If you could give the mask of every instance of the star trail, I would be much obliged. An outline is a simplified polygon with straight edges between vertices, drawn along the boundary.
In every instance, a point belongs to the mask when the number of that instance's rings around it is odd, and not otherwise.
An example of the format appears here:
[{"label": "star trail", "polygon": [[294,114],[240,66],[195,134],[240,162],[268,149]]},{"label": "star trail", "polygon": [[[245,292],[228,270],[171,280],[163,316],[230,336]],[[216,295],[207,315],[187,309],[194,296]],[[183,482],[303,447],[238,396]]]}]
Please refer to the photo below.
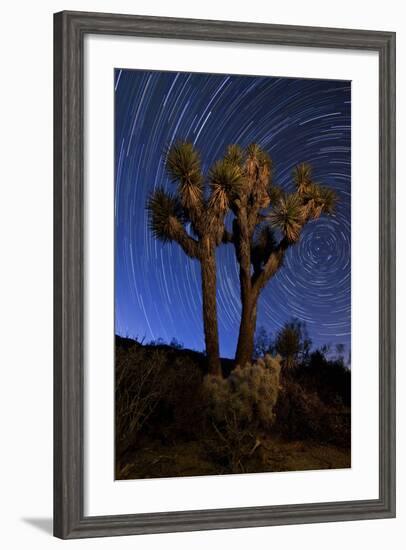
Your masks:
[{"label": "star trail", "polygon": [[[306,322],[309,334],[315,346],[343,343],[350,349],[351,316],[351,84],[346,81],[147,71],[115,69],[115,329],[117,334],[149,341],[161,338],[168,343],[173,337],[190,349],[204,350],[200,270],[199,263],[186,257],[177,243],[163,244],[154,239],[148,227],[146,205],[149,194],[159,186],[174,191],[165,171],[164,160],[165,150],[178,139],[192,141],[201,154],[204,174],[215,160],[222,157],[228,144],[237,143],[244,147],[255,141],[271,155],[274,167],[274,182],[288,191],[294,190],[291,174],[295,164],[305,161],[311,164],[315,181],[334,188],[339,198],[335,215],[312,221],[303,229],[300,242],[288,250],[284,265],[263,291],[259,302],[257,326],[273,333],[294,316]],[[223,245],[217,249],[218,307],[220,349],[222,357],[234,357],[240,317],[240,304],[238,271],[232,245]]]}]

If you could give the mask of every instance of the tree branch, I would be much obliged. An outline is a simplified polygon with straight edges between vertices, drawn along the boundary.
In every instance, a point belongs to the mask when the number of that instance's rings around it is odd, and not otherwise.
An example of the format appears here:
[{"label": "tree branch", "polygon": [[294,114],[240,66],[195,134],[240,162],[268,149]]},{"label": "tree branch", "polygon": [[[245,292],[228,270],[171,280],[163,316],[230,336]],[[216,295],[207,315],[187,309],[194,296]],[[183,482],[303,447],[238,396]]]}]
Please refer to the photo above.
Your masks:
[{"label": "tree branch", "polygon": [[169,233],[171,240],[176,241],[181,247],[188,256],[192,258],[197,258],[199,254],[199,243],[194,239],[188,235],[184,227],[180,221],[176,217],[172,216],[169,219]]},{"label": "tree branch", "polygon": [[237,259],[240,266],[240,283],[242,292],[249,292],[251,289],[251,241],[249,232],[246,207],[244,206],[239,209],[237,217],[233,223],[233,241],[235,248]]},{"label": "tree branch", "polygon": [[284,237],[280,242],[277,247],[269,256],[261,271],[253,274],[252,280],[252,284],[255,294],[258,295],[262,289],[267,283],[272,276],[276,273],[282,264],[284,257],[286,251],[291,244],[288,239]]}]

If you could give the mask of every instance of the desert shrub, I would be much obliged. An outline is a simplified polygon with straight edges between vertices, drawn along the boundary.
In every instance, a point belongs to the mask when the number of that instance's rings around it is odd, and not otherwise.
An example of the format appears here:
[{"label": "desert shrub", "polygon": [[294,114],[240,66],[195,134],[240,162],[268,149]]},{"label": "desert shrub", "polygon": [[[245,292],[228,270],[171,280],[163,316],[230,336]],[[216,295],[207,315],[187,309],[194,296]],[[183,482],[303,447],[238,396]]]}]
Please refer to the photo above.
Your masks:
[{"label": "desert shrub", "polygon": [[227,414],[234,412],[242,427],[246,425],[251,427],[256,425],[260,428],[267,429],[272,425],[275,416],[273,410],[277,400],[279,390],[280,358],[267,355],[264,360],[260,359],[255,364],[248,364],[244,367],[237,366],[231,373],[228,378],[223,378],[209,375],[205,377],[204,384],[210,416],[214,422],[221,424]]},{"label": "desert shrub", "polygon": [[244,367],[237,366],[226,379],[209,375],[205,377],[203,387],[204,394],[207,405],[207,419],[213,431],[213,437],[209,443],[209,450],[216,455],[217,460],[223,458],[226,466],[230,468],[232,472],[244,471],[243,458],[251,453],[257,446],[260,433],[270,428],[274,422],[275,418],[274,408],[278,398],[280,369],[280,357],[272,357],[268,355],[263,359],[259,359],[255,364],[248,364]]},{"label": "desert shrub", "polygon": [[118,338],[116,342],[116,433],[117,449],[120,456],[127,450],[134,450],[139,444],[142,436],[160,440],[164,443],[170,443],[180,438],[196,437],[204,417],[204,406],[202,398],[202,384],[204,373],[204,356],[195,352],[158,344],[145,346],[129,340]]},{"label": "desert shrub", "polygon": [[115,406],[116,437],[118,449],[124,449],[136,440],[137,435],[154,412],[162,397],[163,390],[161,381],[164,363],[164,358],[161,350],[146,350],[137,344],[127,349],[120,348],[116,350]]},{"label": "desert shrub", "polygon": [[349,409],[342,406],[324,404],[317,392],[310,390],[290,378],[284,378],[275,410],[277,419],[275,427],[281,434],[289,439],[301,440],[312,439],[322,443],[329,443],[344,446],[350,446],[350,414]]}]

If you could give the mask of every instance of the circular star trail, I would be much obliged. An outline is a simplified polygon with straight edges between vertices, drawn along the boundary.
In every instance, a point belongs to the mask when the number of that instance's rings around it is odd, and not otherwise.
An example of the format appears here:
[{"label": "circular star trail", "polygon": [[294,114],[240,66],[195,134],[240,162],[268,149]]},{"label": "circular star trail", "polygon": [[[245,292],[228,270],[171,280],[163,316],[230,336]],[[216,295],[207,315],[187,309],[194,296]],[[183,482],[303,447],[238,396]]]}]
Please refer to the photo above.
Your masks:
[{"label": "circular star trail", "polygon": [[[161,338],[167,342],[175,338],[189,348],[204,350],[200,269],[199,263],[186,257],[177,244],[163,244],[154,239],[148,227],[145,205],[149,194],[159,186],[174,190],[165,172],[164,151],[179,138],[191,141],[200,152],[205,174],[215,160],[222,157],[228,144],[237,143],[244,147],[255,141],[271,155],[274,166],[274,182],[288,191],[293,189],[291,174],[297,162],[311,163],[315,181],[334,188],[339,198],[335,215],[312,221],[303,229],[300,242],[288,250],[284,265],[263,291],[259,302],[257,328],[261,326],[272,334],[293,317],[305,321],[314,346],[342,343],[350,348],[351,266],[350,250],[351,154],[351,90],[349,81],[342,81],[127,70],[115,69],[115,232],[115,313],[117,334],[149,341]],[[240,305],[238,271],[232,245],[222,245],[217,251],[219,333],[222,357],[234,357],[240,317]]]}]

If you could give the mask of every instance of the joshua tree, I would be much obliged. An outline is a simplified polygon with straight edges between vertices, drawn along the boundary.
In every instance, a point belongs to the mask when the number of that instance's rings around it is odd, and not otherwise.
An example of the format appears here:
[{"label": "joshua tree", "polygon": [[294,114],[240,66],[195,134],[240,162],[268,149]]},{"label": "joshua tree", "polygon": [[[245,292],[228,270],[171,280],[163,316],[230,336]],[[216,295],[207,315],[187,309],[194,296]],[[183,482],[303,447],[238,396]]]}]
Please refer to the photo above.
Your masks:
[{"label": "joshua tree", "polygon": [[225,157],[217,163],[217,170],[225,174],[233,174],[233,179],[224,177],[221,183],[226,199],[226,207],[231,209],[234,215],[232,231],[223,233],[223,242],[233,242],[239,267],[240,289],[242,312],[236,355],[236,363],[243,365],[252,360],[258,300],[262,290],[282,266],[286,250],[299,241],[302,228],[308,221],[333,212],[336,199],[334,191],[314,182],[311,175],[311,166],[304,163],[296,166],[293,175],[296,190],[290,193],[286,193],[272,183],[272,163],[269,155],[256,144],[251,144],[245,151],[236,145],[229,146]]},{"label": "joshua tree", "polygon": [[188,257],[200,261],[201,269],[204,334],[210,374],[221,375],[216,304],[216,267],[215,248],[222,242],[224,231],[224,218],[228,208],[228,194],[230,187],[238,188],[241,178],[240,170],[236,167],[220,164],[214,165],[209,174],[209,186],[205,185],[198,153],[191,143],[179,142],[169,149],[166,159],[166,167],[171,180],[176,186],[176,194],[171,194],[161,188],[156,190],[149,199],[147,207],[149,211],[150,227],[155,237],[164,242],[177,242]]},{"label": "joshua tree", "polygon": [[[148,201],[151,229],[155,237],[165,242],[176,241],[188,256],[199,261],[201,265],[204,332],[210,373],[221,375],[216,304],[216,267],[215,248],[222,242],[233,242],[239,267],[240,291],[242,310],[235,362],[243,366],[252,359],[258,300],[262,290],[281,267],[287,249],[298,242],[303,226],[311,220],[333,212],[336,199],[335,192],[312,181],[311,166],[304,163],[296,166],[293,175],[296,190],[290,193],[284,192],[272,183],[272,164],[269,155],[256,144],[252,144],[244,150],[236,145],[230,145],[224,158],[216,162],[209,171],[207,186],[202,174],[199,155],[191,143],[179,142],[169,149],[166,161],[167,171],[176,187],[176,194],[171,194],[161,188],[156,190]],[[229,210],[233,213],[232,231],[225,230],[224,219]]]}]

